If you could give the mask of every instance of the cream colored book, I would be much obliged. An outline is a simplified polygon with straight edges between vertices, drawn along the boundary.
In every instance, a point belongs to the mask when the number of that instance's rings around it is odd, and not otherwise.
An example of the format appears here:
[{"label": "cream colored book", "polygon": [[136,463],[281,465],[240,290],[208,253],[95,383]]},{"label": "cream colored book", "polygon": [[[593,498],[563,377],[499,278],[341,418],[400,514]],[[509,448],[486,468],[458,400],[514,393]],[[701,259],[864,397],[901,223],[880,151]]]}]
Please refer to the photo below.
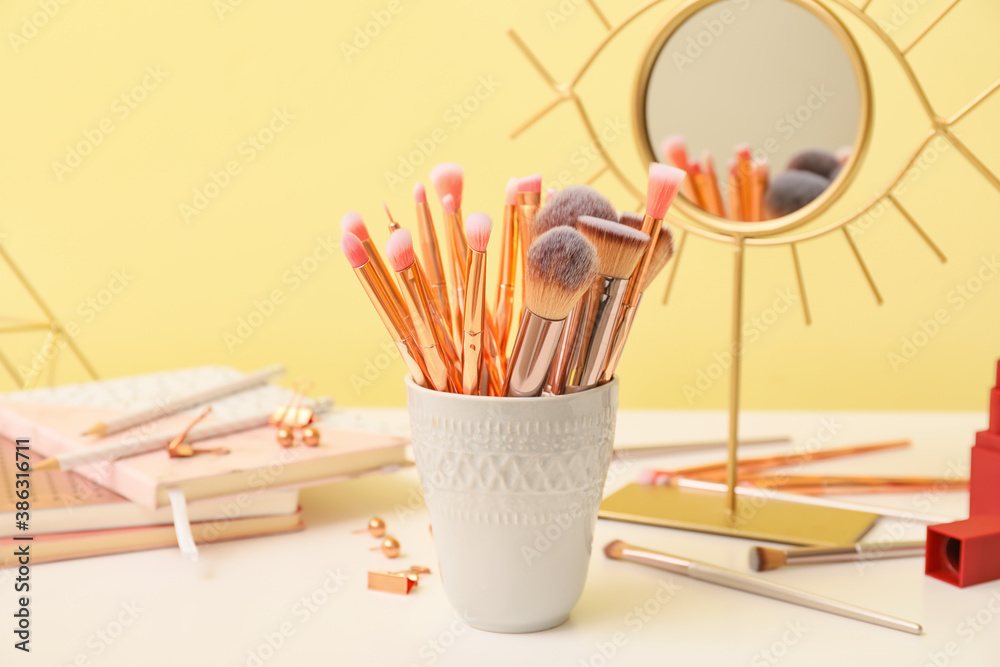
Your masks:
[{"label": "cream colored book", "polygon": [[[181,488],[188,503],[201,499],[279,489],[294,489],[405,465],[408,440],[391,435],[338,428],[337,414],[320,420],[321,446],[282,448],[276,442],[274,428],[264,427],[196,443],[198,447],[227,447],[232,452],[227,455],[205,455],[170,460],[165,450],[74,468],[74,472],[152,510],[169,504],[167,489]],[[80,435],[94,423],[191,394],[200,389],[240,378],[244,374],[227,367],[202,367],[154,374],[17,392],[0,396],[0,436],[12,439],[29,438],[33,461],[112,442],[126,442],[131,438],[176,431],[190,422],[200,407],[167,416],[102,439]],[[267,412],[288,403],[289,390],[269,384],[215,401],[205,424],[218,420],[228,421]]]}]

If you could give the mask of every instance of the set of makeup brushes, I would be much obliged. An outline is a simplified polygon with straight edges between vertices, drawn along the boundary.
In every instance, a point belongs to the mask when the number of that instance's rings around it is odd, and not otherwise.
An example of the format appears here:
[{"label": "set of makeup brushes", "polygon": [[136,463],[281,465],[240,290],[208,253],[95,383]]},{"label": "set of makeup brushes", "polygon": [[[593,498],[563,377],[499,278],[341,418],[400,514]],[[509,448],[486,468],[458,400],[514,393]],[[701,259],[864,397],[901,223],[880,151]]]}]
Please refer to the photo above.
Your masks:
[{"label": "set of makeup brushes", "polygon": [[[658,163],[650,164],[645,213],[620,212],[594,188],[578,185],[552,192],[542,207],[540,175],[510,179],[506,188],[496,296],[488,300],[486,279],[492,219],[484,213],[461,214],[464,173],[459,164],[438,164],[429,174],[442,210],[444,243],[440,242],[424,186],[418,182],[414,195],[420,257],[416,253],[413,236],[388,214],[390,235],[385,248],[388,267],[377,250],[360,215],[351,212],[342,217],[342,249],[405,362],[414,383],[434,390],[471,395],[525,397],[581,392],[612,380],[643,293],[673,255],[672,232],[663,226],[663,217],[684,181],[685,171]],[[521,306],[515,311],[515,298],[519,293]],[[512,341],[514,320],[519,321]]]},{"label": "set of makeup brushes", "polygon": [[826,190],[837,177],[850,156],[850,148],[842,149],[837,154],[821,149],[803,149],[791,157],[785,171],[772,178],[770,163],[765,155],[754,159],[750,146],[743,144],[736,146],[725,170],[725,198],[722,192],[713,157],[710,152],[705,151],[699,160],[690,159],[685,139],[678,135],[670,135],[661,142],[660,147],[664,159],[689,175],[682,185],[682,191],[689,201],[708,213],[735,221],[753,222],[768,220],[790,214],[811,202]]}]

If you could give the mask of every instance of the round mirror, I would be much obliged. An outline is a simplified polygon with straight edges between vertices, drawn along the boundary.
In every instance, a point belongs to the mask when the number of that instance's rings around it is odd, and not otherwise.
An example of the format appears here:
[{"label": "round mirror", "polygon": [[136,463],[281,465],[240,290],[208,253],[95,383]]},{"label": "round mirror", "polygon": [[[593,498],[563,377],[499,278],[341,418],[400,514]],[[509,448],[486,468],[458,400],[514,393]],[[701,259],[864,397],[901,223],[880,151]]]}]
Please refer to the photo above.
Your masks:
[{"label": "round mirror", "polygon": [[803,221],[809,212],[818,213],[847,180],[866,135],[868,111],[868,80],[854,42],[837,19],[813,0],[708,0],[692,3],[670,19],[654,43],[639,82],[639,123],[650,157],[688,170],[683,195],[693,216],[714,228],[733,229],[732,222],[756,222],[760,232],[772,232]]}]

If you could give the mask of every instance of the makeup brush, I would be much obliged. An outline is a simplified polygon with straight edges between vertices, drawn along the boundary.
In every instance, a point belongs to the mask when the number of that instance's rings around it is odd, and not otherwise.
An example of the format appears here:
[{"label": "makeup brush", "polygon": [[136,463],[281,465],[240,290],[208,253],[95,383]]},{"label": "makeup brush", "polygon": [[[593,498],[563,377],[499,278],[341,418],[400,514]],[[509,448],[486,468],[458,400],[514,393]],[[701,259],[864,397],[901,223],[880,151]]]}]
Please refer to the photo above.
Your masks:
[{"label": "makeup brush", "polygon": [[829,187],[830,183],[827,179],[812,172],[795,170],[789,170],[775,177],[771,182],[765,197],[765,205],[769,218],[776,218],[789,214],[802,208],[818,197]]},{"label": "makeup brush", "polygon": [[[738,470],[741,475],[759,471],[791,466],[812,462],[834,459],[910,446],[911,440],[902,439],[876,443],[859,444],[813,451],[793,452],[762,457],[744,458],[738,462]],[[661,476],[667,478],[682,476],[704,479],[715,478],[724,479],[728,461],[722,461],[670,470],[657,470],[649,483],[660,483]]]},{"label": "makeup brush", "polygon": [[644,219],[644,215],[633,211],[620,211],[618,216],[619,223],[626,225],[636,230],[641,231]]},{"label": "makeup brush", "polygon": [[504,355],[506,351],[514,314],[514,286],[516,282],[516,271],[519,235],[517,221],[517,199],[518,179],[512,178],[507,182],[503,219],[503,235],[495,307],[495,317],[498,348]]},{"label": "makeup brush", "polygon": [[[527,253],[532,241],[531,236],[531,230],[534,224],[534,220],[540,208],[541,202],[541,174],[537,174],[522,178],[518,182],[516,198],[517,204],[517,220],[521,251],[522,277],[527,265]],[[524,296],[525,286],[522,279],[522,305]]]},{"label": "makeup brush", "polygon": [[582,215],[578,220],[577,229],[596,247],[598,259],[597,276],[575,310],[580,310],[577,328],[572,334],[572,349],[565,379],[565,393],[574,393],[588,389],[597,385],[605,368],[620,310],[630,278],[651,239],[648,235],[619,223]]},{"label": "makeup brush", "polygon": [[[414,254],[412,265],[414,273],[413,278],[421,298],[421,302],[432,329],[438,352],[442,354],[449,370],[449,376],[452,380],[456,391],[460,388],[460,358],[452,339],[450,321],[444,319],[432,292],[429,281],[420,261]],[[387,205],[383,202],[384,209],[390,221],[390,229],[402,230],[394,219]],[[408,243],[413,247],[411,235]],[[400,290],[405,293],[405,287]],[[418,337],[417,342],[421,342]]]},{"label": "makeup brush", "polygon": [[831,181],[842,165],[834,153],[826,150],[814,148],[807,148],[796,152],[790,159],[785,170],[796,170],[812,172]]},{"label": "makeup brush", "polygon": [[737,180],[741,197],[740,202],[740,206],[744,221],[751,221],[752,208],[751,193],[751,186],[753,170],[753,164],[750,147],[744,143],[736,146],[735,150],[737,170]]},{"label": "makeup brush", "polygon": [[[467,245],[464,234],[463,219],[461,208],[464,183],[464,172],[460,165],[453,163],[441,163],[432,168],[430,175],[431,180],[436,192],[444,208],[444,197],[451,196],[454,205],[450,214],[446,208],[446,226],[453,231],[456,241],[455,245],[456,259],[460,259],[463,267],[467,261]],[[457,239],[461,239],[460,244]]]},{"label": "makeup brush", "polygon": [[385,263],[372,241],[362,217],[356,212],[350,211],[342,217],[340,224],[343,233],[352,235],[360,241],[372,263],[374,273],[377,280],[376,285],[384,294],[390,308],[398,314],[405,331],[411,334],[413,333],[413,327],[403,301],[402,296]]},{"label": "makeup brush", "polygon": [[670,205],[677,194],[686,174],[682,170],[657,163],[650,163],[645,214],[641,231],[650,237],[650,243],[630,279],[623,303],[610,355],[602,379],[603,383],[610,381],[620,359],[642,295],[642,291],[653,257],[651,250],[656,248],[661,231],[663,219]]},{"label": "makeup brush", "polygon": [[449,372],[446,360],[438,346],[438,341],[434,330],[430,306],[420,288],[417,270],[415,268],[415,255],[410,232],[401,229],[391,235],[386,245],[386,254],[399,282],[404,301],[410,313],[414,326],[416,339],[428,373],[428,379],[435,390],[442,391],[449,391]]},{"label": "makeup brush", "polygon": [[545,233],[533,243],[528,252],[525,276],[525,309],[511,356],[502,392],[505,396],[528,397],[540,394],[548,374],[567,315],[590,285],[596,273],[598,261],[596,248],[577,231],[568,227],[557,227]]},{"label": "makeup brush", "polygon": [[404,326],[398,313],[394,312],[385,295],[385,291],[379,283],[380,279],[362,242],[354,235],[345,232],[341,240],[341,247],[376,311],[397,347],[415,383],[421,386],[429,388],[428,372],[418,346]]},{"label": "makeup brush", "polygon": [[690,163],[687,173],[688,175],[685,182],[690,180],[694,196],[692,202],[701,209],[707,211],[707,200],[708,196],[707,187],[707,178],[703,172],[700,164],[696,161]]},{"label": "makeup brush", "polygon": [[729,161],[727,168],[727,182],[726,209],[727,217],[735,221],[740,221],[744,219],[742,204],[742,198],[743,198],[740,181],[738,177],[738,166],[736,160],[734,159]]},{"label": "makeup brush", "polygon": [[451,323],[451,310],[448,297],[447,287],[440,249],[424,185],[418,182],[414,190],[414,195],[422,259],[422,265],[426,268],[429,285],[434,302],[443,321]]},{"label": "makeup brush", "polygon": [[760,578],[708,564],[633,546],[616,539],[604,547],[605,554],[609,559],[625,560],[667,571],[676,574],[769,598],[917,635],[923,634],[922,627],[918,624],[779,584]]},{"label": "makeup brush", "polygon": [[551,229],[559,226],[576,227],[578,218],[585,216],[606,220],[618,220],[618,213],[610,201],[590,186],[582,185],[571,185],[555,194],[538,213],[529,231],[532,241]]},{"label": "makeup brush", "polygon": [[[687,173],[690,168],[690,164],[687,145],[683,137],[679,135],[671,135],[663,139],[660,145],[661,151],[664,161],[668,161],[675,167],[682,170]],[[696,196],[694,186],[692,182],[685,180],[681,186],[681,190],[688,199],[693,202],[696,200]]]},{"label": "makeup brush", "polygon": [[[773,500],[804,505],[833,508],[877,514],[884,517],[932,525],[955,521],[955,517],[919,513],[908,510],[902,510],[822,497],[809,496],[753,487],[737,486],[736,491],[738,497],[751,499],[755,502]],[[673,477],[666,484],[683,489],[690,489],[709,493],[728,494],[729,487],[726,483],[705,481],[683,477]]]},{"label": "makeup brush", "polygon": [[786,549],[763,547],[753,547],[750,551],[750,568],[758,572],[775,570],[785,566],[805,565],[877,560],[910,557],[924,557],[926,550],[926,541],[901,541],[887,544],[873,543],[859,543],[842,547],[810,547]]},{"label": "makeup brush", "polygon": [[714,160],[710,152],[706,150],[702,155],[702,166],[705,176],[708,193],[707,209],[709,212],[721,217],[726,217],[726,213],[725,208],[721,194],[717,175]]},{"label": "makeup brush", "polygon": [[469,245],[468,281],[464,314],[462,370],[462,393],[476,395],[481,394],[483,360],[485,341],[484,333],[486,304],[485,299],[486,275],[486,254],[492,227],[492,219],[483,213],[473,213],[465,220],[465,230]]},{"label": "makeup brush", "polygon": [[449,193],[442,198],[442,206],[445,214],[446,228],[446,234],[448,239],[452,285],[453,323],[456,340],[461,340],[461,328],[463,321],[463,311],[465,299],[465,288],[467,277],[465,272],[467,268],[465,256],[467,252],[458,246],[467,246],[467,240],[464,234],[464,229],[459,233],[454,226],[458,217],[457,208],[454,198]]},{"label": "makeup brush", "polygon": [[753,221],[760,221],[766,219],[764,208],[764,198],[768,187],[770,170],[770,165],[767,159],[764,158],[753,165],[753,171],[750,181],[750,191],[751,209],[750,214]]},{"label": "makeup brush", "polygon": [[674,246],[672,230],[668,227],[662,227],[656,243],[651,250],[651,258],[649,268],[641,290],[644,293],[658,276],[674,254]]},{"label": "makeup brush", "polygon": [[[553,197],[538,213],[529,231],[530,238],[536,238],[550,229],[562,226],[576,228],[579,217],[586,216],[609,220],[617,220],[617,213],[609,201],[594,189],[584,185],[574,185],[566,188]],[[564,392],[567,371],[581,311],[574,307],[567,317],[545,387],[545,394],[558,395]]]}]

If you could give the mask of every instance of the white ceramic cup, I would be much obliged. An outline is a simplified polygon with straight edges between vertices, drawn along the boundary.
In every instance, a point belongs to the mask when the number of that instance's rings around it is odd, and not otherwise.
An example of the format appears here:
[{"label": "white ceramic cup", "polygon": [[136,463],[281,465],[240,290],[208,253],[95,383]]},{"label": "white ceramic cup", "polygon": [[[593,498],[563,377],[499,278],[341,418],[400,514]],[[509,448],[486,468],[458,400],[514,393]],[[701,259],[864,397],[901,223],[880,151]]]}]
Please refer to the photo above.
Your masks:
[{"label": "white ceramic cup", "polygon": [[618,380],[581,393],[554,397],[500,398],[466,396],[424,389],[407,378],[408,403],[414,454],[431,520],[445,595],[467,625],[496,632],[533,632],[558,626],[565,621],[581,595],[585,583],[598,507],[612,454],[618,398]]}]

